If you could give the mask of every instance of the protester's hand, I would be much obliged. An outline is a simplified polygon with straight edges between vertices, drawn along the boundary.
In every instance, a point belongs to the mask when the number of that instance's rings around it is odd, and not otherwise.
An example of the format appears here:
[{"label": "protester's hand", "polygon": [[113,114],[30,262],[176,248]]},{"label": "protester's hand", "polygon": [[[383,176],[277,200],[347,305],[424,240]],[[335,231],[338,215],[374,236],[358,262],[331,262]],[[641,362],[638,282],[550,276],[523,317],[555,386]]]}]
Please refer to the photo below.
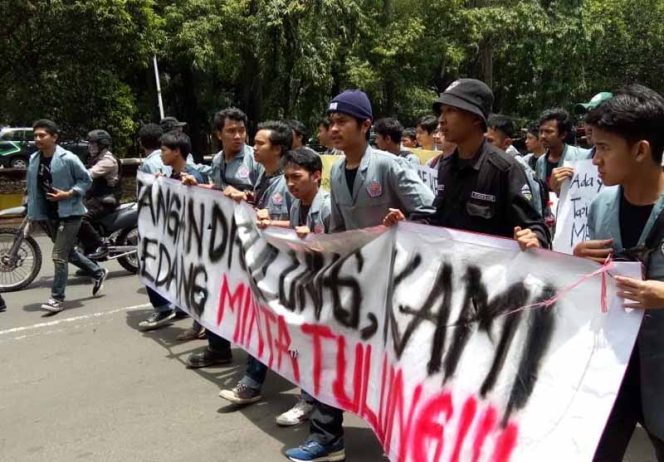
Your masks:
[{"label": "protester's hand", "polygon": [[54,202],[58,202],[63,200],[70,199],[74,194],[73,190],[65,191],[54,188],[50,190],[52,191],[47,193],[47,200]]},{"label": "protester's hand", "polygon": [[270,218],[269,212],[268,209],[259,209],[256,211],[257,219],[260,220],[269,220]]},{"label": "protester's hand", "polygon": [[561,167],[552,169],[552,173],[549,186],[550,186],[552,190],[559,194],[562,183],[567,179],[573,177],[574,173],[574,168],[570,167]]},{"label": "protester's hand", "polygon": [[531,229],[523,229],[520,227],[514,227],[514,238],[518,243],[522,251],[532,248],[540,248],[541,245],[537,236]]},{"label": "protester's hand", "polygon": [[261,219],[257,221],[257,226],[262,229],[264,229],[272,225],[272,221],[268,218],[266,219]]},{"label": "protester's hand", "polygon": [[307,226],[297,226],[295,229],[296,235],[302,239],[305,239],[311,232],[310,228]]},{"label": "protester's hand", "polygon": [[224,195],[239,203],[240,202],[248,200],[246,194],[231,186],[227,186],[223,191]]},{"label": "protester's hand", "polygon": [[237,194],[241,192],[237,189],[231,186],[227,186],[227,187],[223,189],[223,194],[227,197],[232,197],[232,196]]},{"label": "protester's hand", "polygon": [[648,280],[644,281],[621,276],[616,276],[617,286],[619,291],[617,295],[625,301],[624,306],[628,308],[645,309],[664,309],[664,281]]},{"label": "protester's hand", "polygon": [[614,240],[610,239],[605,240],[594,240],[582,242],[580,243],[574,248],[573,255],[578,257],[587,258],[600,263],[604,263],[609,255],[613,252],[612,244]]},{"label": "protester's hand", "polygon": [[401,210],[392,208],[389,208],[389,213],[385,217],[383,221],[383,225],[388,227],[394,225],[400,221],[405,220],[405,216]]},{"label": "protester's hand", "polygon": [[194,176],[189,174],[182,174],[181,179],[182,184],[188,186],[197,186],[198,182]]}]

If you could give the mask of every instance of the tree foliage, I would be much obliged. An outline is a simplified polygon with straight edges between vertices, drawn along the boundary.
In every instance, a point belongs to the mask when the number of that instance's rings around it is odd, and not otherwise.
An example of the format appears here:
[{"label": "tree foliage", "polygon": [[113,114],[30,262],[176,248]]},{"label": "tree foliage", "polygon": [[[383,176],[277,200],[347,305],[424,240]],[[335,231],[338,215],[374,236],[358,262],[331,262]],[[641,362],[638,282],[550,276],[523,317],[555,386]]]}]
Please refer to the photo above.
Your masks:
[{"label": "tree foliage", "polygon": [[0,122],[25,125],[38,117],[49,116],[59,121],[73,136],[99,126],[109,129],[121,146],[129,145],[139,123],[158,119],[151,55],[158,55],[166,112],[188,122],[198,150],[206,150],[212,113],[225,106],[235,105],[245,109],[253,123],[272,118],[297,118],[314,127],[331,96],[345,88],[360,87],[369,93],[377,116],[392,115],[409,124],[430,110],[433,98],[453,80],[467,76],[481,78],[492,86],[496,95],[495,110],[527,120],[548,106],[570,106],[595,94],[636,80],[661,91],[662,62],[658,55],[664,44],[664,3],[657,0],[93,0],[18,0],[0,3],[0,15],[5,18],[0,38]]}]

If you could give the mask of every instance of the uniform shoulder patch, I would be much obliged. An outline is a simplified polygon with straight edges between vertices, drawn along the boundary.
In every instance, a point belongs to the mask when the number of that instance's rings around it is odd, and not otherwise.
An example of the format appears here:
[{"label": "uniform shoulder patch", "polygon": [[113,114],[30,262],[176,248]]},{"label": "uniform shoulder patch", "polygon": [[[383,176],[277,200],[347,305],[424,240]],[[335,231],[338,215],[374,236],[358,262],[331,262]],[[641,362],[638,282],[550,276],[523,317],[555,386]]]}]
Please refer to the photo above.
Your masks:
[{"label": "uniform shoulder patch", "polygon": [[521,191],[521,195],[525,197],[528,201],[532,201],[533,195],[532,196],[532,191],[529,185],[527,183],[522,186]]}]

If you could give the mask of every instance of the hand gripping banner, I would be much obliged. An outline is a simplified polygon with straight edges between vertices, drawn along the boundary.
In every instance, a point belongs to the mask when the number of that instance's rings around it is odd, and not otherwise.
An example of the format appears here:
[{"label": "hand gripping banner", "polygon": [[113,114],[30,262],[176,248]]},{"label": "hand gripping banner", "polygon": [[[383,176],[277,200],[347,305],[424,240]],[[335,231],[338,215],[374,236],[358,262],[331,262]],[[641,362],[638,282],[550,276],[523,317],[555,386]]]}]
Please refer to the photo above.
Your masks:
[{"label": "hand gripping banner", "polygon": [[[592,262],[544,250],[521,252],[515,241],[410,223],[299,239],[292,230],[256,228],[254,211],[247,204],[236,204],[217,191],[184,186],[175,181],[140,174],[139,183],[140,274],[144,283],[190,314],[209,330],[221,335],[321,401],[361,416],[372,428],[392,461],[590,461],[613,403],[640,325],[642,313],[625,311],[616,296],[611,273],[639,274],[639,268],[627,263],[604,272]],[[609,304],[608,314],[600,311],[603,278]]]}]

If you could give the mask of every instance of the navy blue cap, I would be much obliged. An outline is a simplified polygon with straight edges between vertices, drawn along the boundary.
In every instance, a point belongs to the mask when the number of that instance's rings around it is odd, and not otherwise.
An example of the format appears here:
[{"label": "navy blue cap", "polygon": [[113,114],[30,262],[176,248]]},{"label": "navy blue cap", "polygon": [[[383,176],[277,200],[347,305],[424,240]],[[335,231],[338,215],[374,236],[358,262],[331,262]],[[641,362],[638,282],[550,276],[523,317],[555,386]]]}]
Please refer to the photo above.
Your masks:
[{"label": "navy blue cap", "polygon": [[345,90],[345,91],[336,96],[330,103],[327,113],[337,112],[347,114],[362,120],[368,119],[373,120],[373,116],[371,104],[367,95],[362,90]]}]

